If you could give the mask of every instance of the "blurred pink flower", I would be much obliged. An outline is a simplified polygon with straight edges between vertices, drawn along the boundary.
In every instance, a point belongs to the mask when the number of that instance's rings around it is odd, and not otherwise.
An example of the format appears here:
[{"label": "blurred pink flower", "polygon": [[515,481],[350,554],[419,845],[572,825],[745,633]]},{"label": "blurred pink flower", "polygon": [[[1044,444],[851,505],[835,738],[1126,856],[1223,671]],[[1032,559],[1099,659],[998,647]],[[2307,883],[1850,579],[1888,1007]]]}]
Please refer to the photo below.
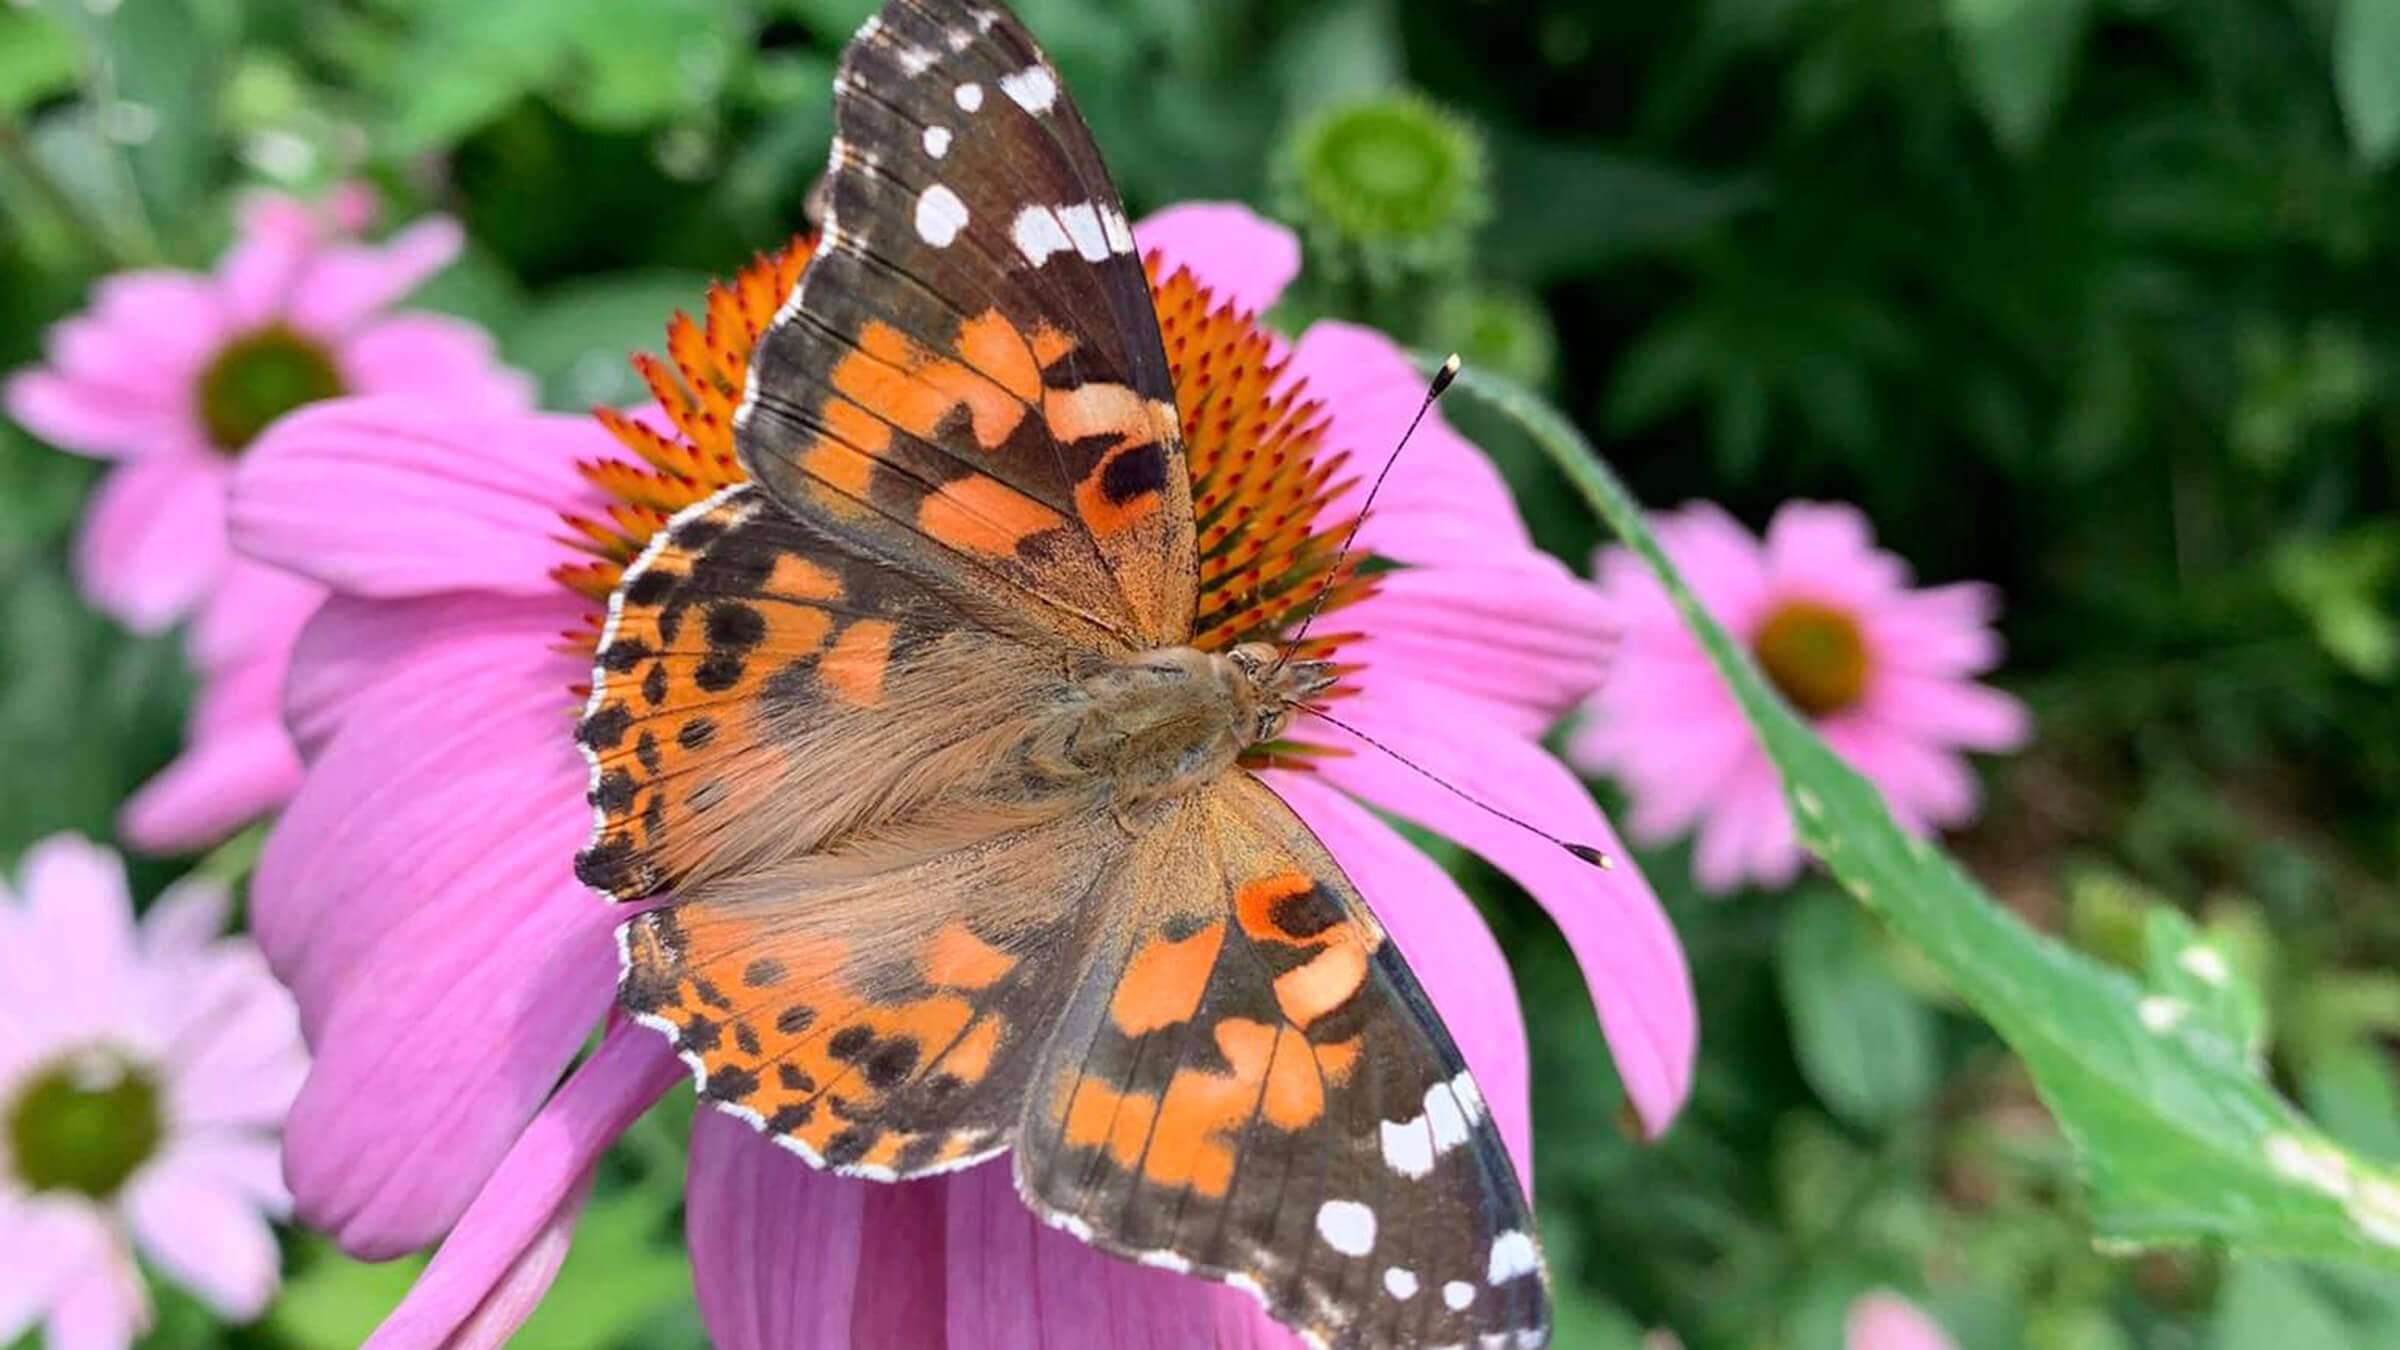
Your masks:
[{"label": "blurred pink flower", "polygon": [[229,909],[226,889],[213,881],[187,880],[166,891],[137,924],[117,856],[78,838],[60,835],[34,846],[22,860],[15,896],[0,885],[0,1050],[0,1344],[12,1343],[39,1321],[53,1350],[122,1350],[147,1326],[150,1311],[134,1252],[230,1321],[247,1321],[261,1312],[278,1284],[280,1257],[268,1220],[288,1210],[274,1136],[307,1068],[292,1002],[246,940],[220,937]]},{"label": "blurred pink flower", "polygon": [[130,802],[121,828],[136,846],[154,851],[203,847],[278,804],[298,784],[299,764],[275,717],[276,693],[291,642],[319,596],[315,586],[232,560],[226,542],[224,498],[238,457],[263,429],[294,406],[347,393],[411,395],[450,409],[516,410],[531,403],[527,378],[494,363],[488,336],[468,322],[433,314],[391,312],[392,305],[456,256],[461,241],[457,225],[443,218],[422,219],[379,246],[356,242],[374,207],[365,190],[350,188],[314,205],[277,194],[254,196],[242,213],[237,238],[212,275],[149,269],[104,278],[88,310],[58,322],[47,336],[47,363],[10,376],[3,397],[10,417],[63,449],[114,462],[86,515],[74,558],[79,582],[90,602],[136,631],[157,632],[205,605],[191,657],[203,685],[188,728],[186,753]]},{"label": "blurred pink flower", "polygon": [[[2013,750],[2029,736],[2029,717],[2020,703],[1971,679],[1999,662],[1995,591],[1972,583],[1913,589],[1903,561],[1874,547],[1866,517],[1847,505],[1791,502],[1778,509],[1763,544],[1713,504],[1695,504],[1656,520],[1658,538],[1707,611],[1750,651],[1771,682],[1849,764],[1876,784],[1902,823],[1919,830],[1965,823],[1978,807],[1978,785],[1961,751]],[[1630,552],[1612,545],[1598,559],[1600,590],[1624,637],[1568,751],[1585,768],[1617,776],[1630,795],[1633,835],[1654,844],[1696,828],[1695,875],[1702,888],[1722,893],[1746,882],[1779,887],[1794,878],[1802,858],[1774,769],[1657,581]]]},{"label": "blurred pink flower", "polygon": [[1846,1319],[1845,1350],[1957,1350],[1954,1343],[1937,1322],[1905,1298],[1883,1289],[1863,1295],[1852,1304]]},{"label": "blurred pink flower", "polygon": [[[655,1032],[621,1023],[559,1084],[612,998],[620,909],[597,901],[570,869],[590,826],[585,765],[568,731],[589,656],[561,649],[559,634],[591,633],[591,602],[559,585],[559,568],[590,560],[559,543],[561,513],[604,520],[611,502],[577,465],[626,453],[590,419],[484,416],[390,400],[335,403],[293,416],[268,436],[240,473],[232,513],[239,546],[333,589],[295,656],[287,711],[309,772],[268,842],[252,893],[259,941],[298,997],[319,1061],[292,1114],[286,1163],[301,1215],[361,1256],[386,1257],[450,1236],[374,1345],[493,1344],[522,1318],[556,1271],[591,1164],[633,1117],[684,1074]],[[1016,1199],[1004,1163],[897,1187],[818,1174],[737,1121],[705,1111],[692,1136],[687,1223],[697,1291],[715,1342],[729,1350],[850,1345],[1294,1345],[1245,1295],[1104,1257],[1037,1222]],[[1418,566],[1385,574],[1380,594],[1341,610],[1345,657],[1367,665],[1344,717],[1503,809],[1613,849],[1608,827],[1568,771],[1533,743],[1606,647],[1605,613],[1590,590],[1531,546],[1495,470],[1436,418],[1395,471],[1362,542]],[[1360,754],[1273,779],[1373,900],[1471,1062],[1521,1168],[1528,1155],[1524,1030],[1502,953],[1455,882],[1359,803],[1363,799],[1461,839],[1550,906],[1582,961],[1635,1106],[1661,1128],[1687,1092],[1695,1032],[1689,980],[1674,935],[1634,869],[1601,873],[1469,807],[1378,755]],[[1366,329],[1321,323],[1290,349],[1292,368],[1328,406],[1331,444],[1380,455],[1415,409],[1423,384],[1397,347]],[[1140,238],[1170,259],[1201,258],[1221,297],[1263,307],[1298,269],[1292,236],[1236,207],[1193,206],[1145,222]]]}]

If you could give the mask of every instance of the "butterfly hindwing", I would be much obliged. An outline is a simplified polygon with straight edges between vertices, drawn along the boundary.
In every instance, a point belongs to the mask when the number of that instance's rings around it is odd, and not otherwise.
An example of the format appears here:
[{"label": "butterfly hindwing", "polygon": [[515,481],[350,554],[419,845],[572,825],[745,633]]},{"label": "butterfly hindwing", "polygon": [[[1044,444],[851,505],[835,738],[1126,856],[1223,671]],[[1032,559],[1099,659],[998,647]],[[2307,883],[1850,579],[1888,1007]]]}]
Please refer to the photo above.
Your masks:
[{"label": "butterfly hindwing", "polygon": [[1275,1315],[1332,1346],[1542,1344],[1549,1318],[1540,1258],[1516,1174],[1462,1060],[1410,971],[1330,857],[1287,806],[1256,780],[1236,771],[1155,829],[1127,863],[1116,908],[1132,915],[1133,937],[1087,976],[1033,1078],[1015,1160],[1021,1192],[1052,1221],[1116,1252],[1251,1288]]},{"label": "butterfly hindwing", "polygon": [[1105,912],[1093,901],[1126,844],[1113,823],[1086,814],[976,837],[894,840],[880,848],[806,856],[706,887],[625,925],[621,1005],[670,1036],[695,1073],[703,1101],[740,1116],[820,1167],[886,1181],[959,1167],[997,1152],[1013,1138],[1028,1083],[1059,1006],[1057,992],[1087,961]]},{"label": "butterfly hindwing", "polygon": [[1032,37],[1003,10],[950,0],[895,0],[870,20],[845,50],[835,82],[836,137],[827,182],[828,211],[818,252],[754,355],[748,396],[736,417],[738,455],[756,482],[784,502],[882,518],[912,537],[909,547],[948,554],[988,583],[1110,631],[1127,648],[1174,644],[1189,635],[1196,581],[1189,486],[1173,392],[1148,285],[1124,212],[1082,121]]}]

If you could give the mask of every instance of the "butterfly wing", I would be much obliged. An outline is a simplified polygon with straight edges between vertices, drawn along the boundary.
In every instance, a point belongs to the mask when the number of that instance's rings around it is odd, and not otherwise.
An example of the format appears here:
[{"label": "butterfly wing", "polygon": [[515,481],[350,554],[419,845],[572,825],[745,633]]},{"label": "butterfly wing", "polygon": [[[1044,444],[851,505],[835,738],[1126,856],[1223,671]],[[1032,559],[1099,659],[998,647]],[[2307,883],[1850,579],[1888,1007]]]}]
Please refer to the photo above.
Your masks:
[{"label": "butterfly wing", "polygon": [[581,879],[616,899],[634,900],[671,885],[684,889],[826,846],[899,817],[939,809],[999,829],[1009,799],[1038,812],[1039,784],[1007,778],[1006,749],[1062,685],[1056,635],[1019,607],[994,603],[955,573],[899,571],[881,555],[873,529],[795,516],[746,484],[729,489],[679,514],[654,540],[614,593],[577,738],[590,764],[594,833],[576,863]]},{"label": "butterfly wing", "polygon": [[1196,582],[1190,491],[1170,377],[1143,268],[1124,212],[1086,128],[1045,55],[1005,9],[954,0],[895,0],[867,22],[844,52],[835,82],[835,128],[823,237],[808,270],[757,348],[735,431],[740,461],[762,488],[796,509],[883,517],[899,525],[895,547],[937,552],[1038,609],[1065,612],[1110,631],[1129,649],[1178,644],[1189,638]]},{"label": "butterfly wing", "polygon": [[702,1100],[737,1115],[820,1167],[886,1181],[931,1174],[985,1158],[1007,1146],[1059,1004],[1057,989],[1072,986],[1098,939],[1106,910],[1096,902],[1128,851],[1127,837],[1106,818],[1082,814],[975,837],[917,838],[880,849],[809,855],[704,886],[625,924],[620,1002],[630,1013],[667,1034],[695,1073]]},{"label": "butterfly wing", "polygon": [[1133,934],[1086,976],[1034,1072],[1014,1164],[1021,1193],[1051,1221],[1112,1251],[1252,1289],[1278,1318],[1336,1347],[1544,1343],[1550,1318],[1542,1263],[1517,1177],[1461,1058],[1417,982],[1334,861],[1293,812],[1253,777],[1237,772],[1148,836],[1127,864],[1113,905]]}]

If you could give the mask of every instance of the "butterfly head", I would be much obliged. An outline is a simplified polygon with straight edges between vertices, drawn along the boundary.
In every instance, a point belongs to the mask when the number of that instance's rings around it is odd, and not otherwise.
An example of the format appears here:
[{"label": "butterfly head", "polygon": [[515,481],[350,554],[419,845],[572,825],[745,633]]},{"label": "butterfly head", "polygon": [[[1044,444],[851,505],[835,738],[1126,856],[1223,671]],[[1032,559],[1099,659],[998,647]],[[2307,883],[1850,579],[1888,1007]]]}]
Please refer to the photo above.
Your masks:
[{"label": "butterfly head", "polygon": [[1336,679],[1332,663],[1322,660],[1289,660],[1276,646],[1263,642],[1247,642],[1231,648],[1222,659],[1231,667],[1246,688],[1249,722],[1247,733],[1252,745],[1274,739],[1287,728],[1294,714],[1310,700],[1330,687]]}]

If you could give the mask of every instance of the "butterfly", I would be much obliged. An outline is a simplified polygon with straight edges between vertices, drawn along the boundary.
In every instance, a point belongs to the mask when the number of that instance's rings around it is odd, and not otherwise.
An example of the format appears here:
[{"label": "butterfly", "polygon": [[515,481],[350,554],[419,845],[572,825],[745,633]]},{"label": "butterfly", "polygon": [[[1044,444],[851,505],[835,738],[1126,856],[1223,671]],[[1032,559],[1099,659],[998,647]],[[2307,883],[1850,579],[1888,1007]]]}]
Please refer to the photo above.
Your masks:
[{"label": "butterfly", "polygon": [[592,833],[576,871],[601,893],[650,905],[620,927],[622,1008],[672,1039],[709,1106],[738,1116],[821,1169],[885,1182],[929,1176],[1009,1153],[1019,1195],[1051,1224],[1107,1252],[1246,1289],[1313,1344],[1333,1347],[1545,1344],[1547,1279],[1517,1176],[1459,1051],[1359,892],[1292,809],[1239,761],[1335,683],[1334,667],[1266,642],[1195,648],[1198,530],[1179,414],[1145,267],[1108,171],[1050,61],[1011,13],[967,0],[895,0],[866,22],[840,59],[819,245],[755,349],[733,432],[744,481],[683,510],[655,535],[612,593],[578,740],[591,765]]}]

